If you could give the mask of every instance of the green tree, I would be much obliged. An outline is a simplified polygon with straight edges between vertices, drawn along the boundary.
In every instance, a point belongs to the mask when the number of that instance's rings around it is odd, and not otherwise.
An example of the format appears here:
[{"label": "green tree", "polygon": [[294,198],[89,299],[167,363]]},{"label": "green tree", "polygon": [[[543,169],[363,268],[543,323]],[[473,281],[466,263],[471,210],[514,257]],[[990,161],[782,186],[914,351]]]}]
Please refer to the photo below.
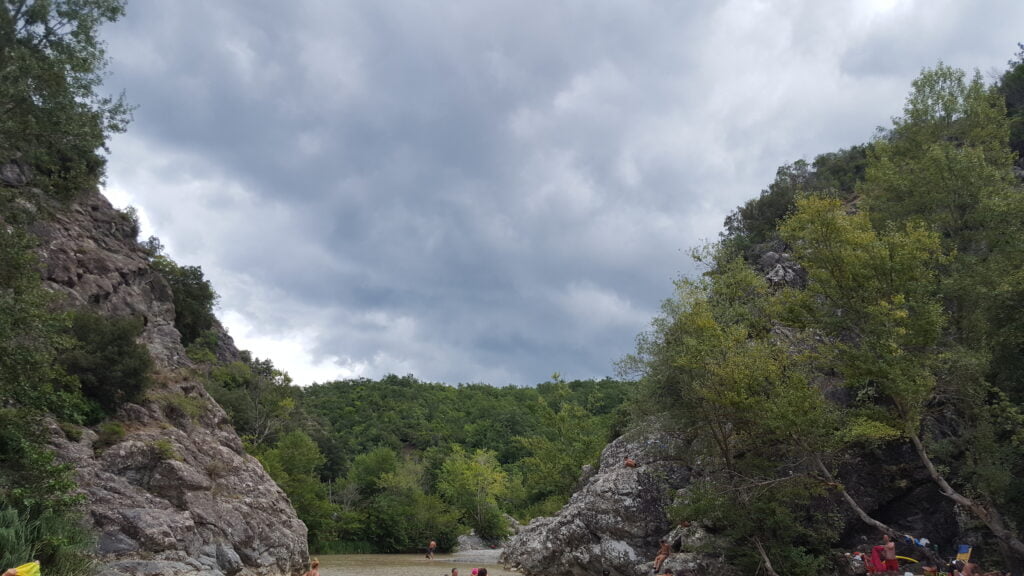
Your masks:
[{"label": "green tree", "polygon": [[403,458],[393,471],[383,473],[379,478],[376,493],[372,500],[372,512],[377,540],[387,552],[407,552],[423,550],[431,540],[436,541],[442,550],[452,548],[460,531],[457,512],[451,509],[437,496],[426,493],[423,487],[423,469],[421,464],[409,458]]},{"label": "green tree", "polygon": [[81,502],[70,465],[58,463],[47,443],[43,416],[48,413],[65,420],[81,420],[84,406],[75,380],[63,373],[55,359],[72,344],[66,333],[68,322],[66,315],[53,310],[54,298],[43,288],[39,275],[38,261],[32,251],[33,244],[23,231],[6,223],[0,218],[0,554],[0,556],[31,549],[32,557],[45,561],[54,575],[65,576],[83,573],[88,567],[89,534],[82,525]]},{"label": "green tree", "polygon": [[607,423],[594,417],[583,408],[575,404],[564,404],[557,412],[549,407],[546,402],[540,410],[541,425],[535,434],[528,437],[521,436],[513,439],[525,449],[528,455],[518,462],[529,501],[538,505],[531,510],[540,515],[551,515],[567,502],[580,476],[582,466],[596,461],[607,440],[602,433],[607,428]]},{"label": "green tree", "polygon": [[241,361],[215,366],[209,370],[207,389],[228,414],[237,432],[254,450],[259,451],[269,443],[274,442],[287,427],[295,411],[296,403],[290,377],[285,373],[275,368],[272,361],[256,359],[244,354]]},{"label": "green tree", "polygon": [[508,476],[501,468],[494,453],[489,451],[477,450],[471,454],[466,452],[461,446],[455,445],[442,467],[437,486],[438,491],[451,506],[461,512],[462,516],[480,537],[487,539],[499,539],[505,535],[507,527],[497,501],[504,496],[508,488]]},{"label": "green tree", "polygon": [[338,509],[328,500],[326,487],[319,479],[318,470],[325,460],[314,441],[301,431],[293,431],[283,436],[273,448],[265,452],[261,459],[269,474],[282,488],[288,496],[298,516],[308,526],[311,546],[314,550],[327,548],[335,540],[336,529],[333,521]]},{"label": "green tree", "polygon": [[362,495],[369,496],[379,492],[382,479],[386,474],[393,474],[398,468],[399,463],[398,454],[394,451],[385,447],[379,447],[371,451],[357,456],[353,461],[349,470],[348,479],[358,490]]},{"label": "green tree", "polygon": [[124,0],[5,0],[0,3],[0,161],[18,159],[29,164],[42,179],[36,183],[56,195],[68,197],[95,184],[103,174],[104,159],[99,153],[110,133],[123,131],[131,111],[122,98],[115,98],[98,95],[106,62],[103,43],[98,39],[98,30],[103,23],[118,20],[124,13]]},{"label": "green tree", "polygon": [[997,87],[1004,97],[1009,121],[1010,135],[1009,143],[1011,148],[1016,154],[1019,163],[1024,156],[1024,44],[1018,43],[1019,50],[1013,59],[1008,62],[1009,68],[1001,77]]},{"label": "green tree", "polygon": [[[902,231],[890,226],[881,234],[875,232],[866,214],[848,214],[838,202],[809,198],[798,204],[798,212],[783,225],[782,234],[808,271],[811,279],[807,291],[798,296],[794,318],[822,330],[833,339],[832,347],[846,383],[858,391],[859,397],[885,399],[874,406],[873,415],[879,424],[899,431],[911,442],[921,462],[944,496],[973,514],[987,526],[1011,555],[1024,559],[1024,543],[994,504],[999,501],[993,494],[973,498],[954,488],[943,469],[932,459],[921,432],[927,405],[934,399],[945,376],[959,374],[948,368],[962,364],[962,358],[940,349],[942,330],[947,318],[937,294],[936,270],[942,255],[940,237],[920,223],[908,223]],[[945,381],[962,396],[971,395],[970,382]],[[984,488],[975,481],[971,490]]]},{"label": "green tree", "polygon": [[175,309],[175,326],[182,336],[182,345],[187,347],[213,327],[216,320],[213,310],[218,298],[216,293],[199,266],[180,266],[166,255],[158,253],[151,258],[151,266],[159,272],[171,287]]},{"label": "green tree", "polygon": [[143,331],[142,318],[126,317],[108,317],[82,310],[72,314],[71,332],[77,344],[59,357],[59,362],[67,373],[76,377],[85,396],[95,401],[107,414],[113,414],[122,404],[137,400],[150,383],[153,364],[147,348],[136,341]]}]

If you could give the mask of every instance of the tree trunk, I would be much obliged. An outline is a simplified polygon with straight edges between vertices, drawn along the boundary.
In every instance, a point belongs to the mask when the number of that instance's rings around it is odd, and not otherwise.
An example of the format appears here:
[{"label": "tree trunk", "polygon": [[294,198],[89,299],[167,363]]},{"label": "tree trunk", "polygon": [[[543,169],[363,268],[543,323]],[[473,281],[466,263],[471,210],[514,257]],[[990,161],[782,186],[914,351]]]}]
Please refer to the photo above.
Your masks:
[{"label": "tree trunk", "polygon": [[757,549],[768,576],[779,576],[777,572],[773,569],[771,562],[759,538],[754,536],[752,539]]},{"label": "tree trunk", "polygon": [[961,494],[951,487],[932,462],[926,451],[924,446],[916,431],[908,431],[909,436],[916,450],[921,461],[931,477],[939,487],[942,494],[957,504],[967,509],[985,524],[996,537],[1007,552],[1012,553],[1019,561],[1024,559],[1024,544],[1017,535],[1007,528],[1001,515],[995,508],[984,505]]}]

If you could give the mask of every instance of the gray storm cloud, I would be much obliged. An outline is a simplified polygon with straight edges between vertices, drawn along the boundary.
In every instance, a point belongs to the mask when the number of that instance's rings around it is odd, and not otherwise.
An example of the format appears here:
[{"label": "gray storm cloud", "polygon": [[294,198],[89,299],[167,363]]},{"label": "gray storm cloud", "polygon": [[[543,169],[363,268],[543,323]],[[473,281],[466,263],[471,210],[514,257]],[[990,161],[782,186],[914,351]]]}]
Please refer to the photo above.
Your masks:
[{"label": "gray storm cloud", "polygon": [[108,183],[141,209],[179,262],[201,265],[221,294],[224,317],[243,324],[254,348],[305,383],[314,378],[411,372],[427,380],[531,385],[557,371],[570,378],[607,377],[670,292],[672,279],[692,271],[687,249],[717,236],[724,214],[768,184],[778,165],[865,141],[898,110],[915,74],[939,60],[963,67],[1001,68],[1016,49],[1013,23],[1024,17],[1020,3],[964,8],[964,3],[852,3],[847,6],[795,1],[751,7],[747,2],[648,3],[432,2],[377,3],[261,2],[130,2],[127,18],[106,30],[112,62],[109,84],[139,106],[129,133],[113,141]]}]

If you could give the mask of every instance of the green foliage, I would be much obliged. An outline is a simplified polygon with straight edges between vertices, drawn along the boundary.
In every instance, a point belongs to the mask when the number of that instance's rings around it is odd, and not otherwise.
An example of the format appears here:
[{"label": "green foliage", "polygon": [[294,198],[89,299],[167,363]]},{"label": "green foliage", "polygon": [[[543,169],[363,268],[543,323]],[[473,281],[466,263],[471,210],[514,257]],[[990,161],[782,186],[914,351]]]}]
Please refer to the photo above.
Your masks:
[{"label": "green foliage", "polygon": [[162,253],[158,253],[151,257],[151,266],[160,273],[170,286],[173,293],[173,301],[175,308],[175,325],[182,337],[182,346],[188,347],[212,328],[216,319],[212,312],[218,297],[209,281],[205,279],[200,266],[181,266]]},{"label": "green foliage", "polygon": [[[584,463],[593,462],[616,426],[623,426],[629,384],[610,380],[565,382],[559,378],[533,388],[495,387],[477,384],[454,387],[390,375],[378,381],[362,379],[296,387],[269,362],[243,355],[243,362],[208,367],[207,391],[223,406],[247,444],[291,497],[293,501],[310,528],[310,543],[315,551],[415,551],[434,539],[443,550],[453,545],[458,534],[474,528],[482,535],[495,538],[505,530],[505,512],[527,519],[541,510],[555,510],[565,503]],[[484,468],[501,479],[505,487],[487,492],[479,502],[464,499],[466,484],[451,484],[467,478],[452,469],[456,451],[469,461],[465,474]],[[314,443],[321,461],[311,470],[287,471],[281,458],[282,442],[298,431]],[[558,478],[547,477],[524,459],[539,458],[556,466]],[[525,469],[533,471],[524,485]]]},{"label": "green foliage", "polygon": [[[851,453],[911,439],[946,495],[958,490],[975,500],[968,508],[987,524],[1001,511],[1018,527],[1024,520],[1024,499],[1021,495],[1024,379],[1024,315],[1019,306],[1024,290],[1024,194],[1012,171],[1013,154],[1008,145],[1018,110],[1014,92],[1022,57],[1003,78],[998,91],[944,64],[923,72],[915,82],[902,116],[853,162],[850,155],[819,156],[813,171],[802,162],[782,168],[773,186],[730,216],[722,245],[697,254],[710,268],[701,280],[678,282],[676,293],[638,342],[638,351],[620,365],[643,376],[641,408],[667,413],[692,440],[693,456],[707,472],[675,509],[676,519],[697,519],[730,538],[729,560],[751,573],[761,560],[751,543],[762,543],[779,574],[824,573],[828,541],[839,533],[831,511],[822,507],[831,467]],[[736,256],[754,257],[766,241],[794,256],[809,275],[806,289],[770,288]],[[819,383],[839,380],[854,393],[843,406],[827,402]],[[989,524],[1004,544],[1020,537]]]},{"label": "green foliage", "polygon": [[386,474],[392,474],[397,470],[399,461],[397,453],[387,447],[379,447],[355,457],[349,469],[347,480],[364,496],[371,496],[379,492],[382,479]]},{"label": "green foliage", "polygon": [[118,443],[124,439],[125,435],[124,425],[116,421],[105,421],[98,426],[97,433],[97,438],[93,445],[95,450],[102,450]]},{"label": "green foliage", "polygon": [[455,543],[458,535],[462,530],[458,520],[458,512],[451,510],[437,495],[427,494],[423,488],[423,467],[412,459],[402,459],[395,471],[382,474],[378,486],[379,490],[372,500],[370,521],[371,533],[376,532],[376,541],[382,545],[382,550],[387,552],[416,551],[423,549],[430,540],[435,540],[441,550],[450,549]]},{"label": "green foliage", "polygon": [[291,381],[287,374],[277,370],[269,360],[252,359],[247,356],[242,361],[212,367],[208,376],[207,391],[229,414],[237,432],[250,444],[258,449],[276,440],[294,413],[296,391],[290,385]]},{"label": "green foliage", "polygon": [[66,334],[68,322],[65,315],[53,310],[53,297],[42,288],[37,261],[31,251],[32,243],[25,233],[0,219],[0,399],[0,502],[0,555],[6,568],[34,558],[47,562],[47,574],[67,575],[89,573],[88,534],[82,526],[79,508],[81,497],[76,495],[71,466],[57,463],[51,450],[47,447],[43,415],[49,413],[65,420],[80,421],[86,409],[76,382],[57,367],[56,357],[72,345]]},{"label": "green foliage", "polygon": [[65,422],[60,422],[59,427],[67,439],[72,442],[78,442],[82,437],[82,429],[77,425]]},{"label": "green foliage", "polygon": [[942,258],[938,235],[913,222],[900,231],[890,227],[880,235],[874,231],[866,214],[848,214],[837,201],[813,198],[799,201],[797,213],[783,224],[781,232],[809,273],[811,281],[807,290],[793,294],[790,302],[793,321],[823,330],[836,340],[833,349],[847,385],[859,389],[875,389],[893,401],[896,411],[892,416],[915,430],[934,387],[932,348],[937,344],[945,318],[936,294],[935,269]]},{"label": "green foliage", "polygon": [[73,514],[48,511],[35,518],[30,518],[11,507],[0,507],[0,566],[13,567],[35,559],[40,561],[47,575],[62,576],[79,576],[92,573],[93,563],[88,555],[92,546],[91,537],[80,524],[80,518]]},{"label": "green foliage", "polygon": [[300,519],[305,522],[310,532],[310,545],[315,549],[331,541],[334,533],[333,518],[335,508],[326,498],[326,488],[320,481],[316,473],[325,460],[317,446],[309,436],[299,430],[284,435],[276,445],[262,454],[261,460],[268,472],[287,494]]},{"label": "green foliage", "polygon": [[579,478],[582,465],[595,463],[607,441],[603,434],[608,426],[607,420],[595,418],[584,409],[574,404],[563,404],[560,410],[556,412],[545,404],[540,408],[541,422],[536,435],[516,437],[512,440],[521,446],[527,455],[519,461],[518,467],[522,472],[527,502],[549,502],[541,509],[549,509],[554,502],[559,507],[567,501]]},{"label": "green foliage", "polygon": [[508,476],[501,468],[493,452],[478,449],[471,454],[466,452],[460,445],[452,446],[452,453],[444,462],[437,485],[438,492],[454,509],[458,511],[479,536],[485,539],[496,540],[505,536],[507,528],[498,503],[506,494],[508,489]]},{"label": "green foliage", "polygon": [[94,401],[107,413],[112,415],[123,403],[135,401],[150,384],[153,363],[145,346],[136,341],[144,329],[141,318],[125,317],[120,318],[103,316],[85,310],[72,313],[71,333],[76,341],[75,346],[61,355],[58,360],[66,372],[78,379],[83,395]]},{"label": "green foliage", "polygon": [[1008,62],[1009,68],[1002,76],[997,87],[1005,99],[1010,132],[1009,142],[1010,147],[1017,156],[1019,162],[1024,156],[1024,44],[1019,43],[1017,47],[1021,50]]},{"label": "green foliage", "polygon": [[189,396],[179,393],[161,393],[151,396],[160,402],[165,407],[167,415],[178,421],[185,420],[189,422],[195,422],[209,408],[205,400],[200,397]]},{"label": "green foliage", "polygon": [[62,418],[74,419],[82,410],[75,382],[67,378],[56,366],[56,355],[70,344],[64,334],[67,324],[67,317],[53,311],[53,296],[42,288],[38,270],[38,261],[32,251],[33,243],[23,231],[3,224],[0,219],[0,396],[17,405],[30,406],[41,411],[53,412]]},{"label": "green foliage", "polygon": [[827,195],[847,200],[854,196],[857,184],[864,179],[868,155],[871,145],[860,145],[836,152],[819,155],[811,165],[802,160],[781,167],[777,170],[775,181],[756,198],[748,201],[728,215],[725,221],[725,230],[722,234],[728,253],[735,255],[744,255],[749,249],[778,240],[777,226],[793,209],[797,197],[803,194],[816,194]]},{"label": "green foliage", "polygon": [[158,439],[151,442],[149,446],[160,460],[180,460],[182,459],[180,455],[169,440],[165,439]]},{"label": "green foliage", "polygon": [[218,334],[213,330],[206,330],[199,335],[196,339],[187,346],[186,351],[187,355],[195,362],[202,364],[213,364],[217,362],[216,350],[218,343]]},{"label": "green foliage", "polygon": [[124,14],[123,0],[4,0],[0,5],[0,111],[0,161],[19,159],[33,168],[38,179],[32,183],[54,195],[70,197],[78,191],[95,185],[103,173],[104,159],[97,151],[104,147],[108,134],[123,131],[132,110],[120,99],[97,95],[106,62],[103,43],[97,37],[102,23],[115,21]]}]

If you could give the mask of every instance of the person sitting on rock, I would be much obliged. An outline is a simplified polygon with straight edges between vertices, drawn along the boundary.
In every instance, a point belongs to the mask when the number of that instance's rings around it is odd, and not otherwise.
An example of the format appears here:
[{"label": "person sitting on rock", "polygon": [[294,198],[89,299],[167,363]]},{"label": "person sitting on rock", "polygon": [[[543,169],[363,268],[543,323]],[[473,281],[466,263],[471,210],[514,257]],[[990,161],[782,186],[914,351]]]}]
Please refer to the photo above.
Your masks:
[{"label": "person sitting on rock", "polygon": [[668,543],[666,539],[661,539],[659,550],[654,561],[654,573],[657,574],[665,560],[670,556],[672,552],[670,544]]}]

